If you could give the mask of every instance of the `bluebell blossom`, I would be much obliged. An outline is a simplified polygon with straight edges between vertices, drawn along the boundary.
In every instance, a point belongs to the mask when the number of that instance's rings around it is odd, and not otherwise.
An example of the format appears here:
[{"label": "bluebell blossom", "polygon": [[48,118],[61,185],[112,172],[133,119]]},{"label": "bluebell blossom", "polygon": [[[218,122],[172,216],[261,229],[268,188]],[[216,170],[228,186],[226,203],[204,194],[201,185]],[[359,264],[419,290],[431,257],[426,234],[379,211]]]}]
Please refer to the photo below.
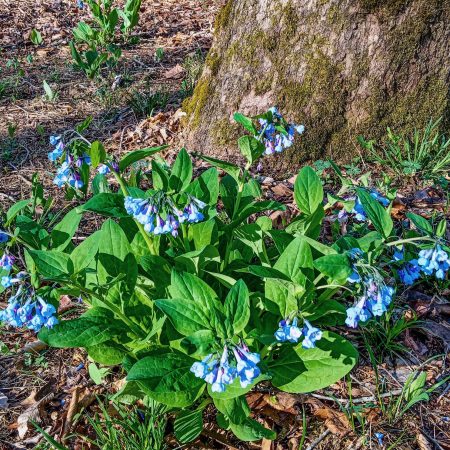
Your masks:
[{"label": "bluebell blossom", "polygon": [[0,230],[0,244],[7,242],[9,239],[9,235],[4,232]]},{"label": "bluebell blossom", "polygon": [[384,434],[380,432],[377,432],[374,434],[378,442],[379,447],[380,446],[384,446],[383,445]]},{"label": "bluebell blossom", "polygon": [[435,247],[431,249],[421,250],[419,253],[418,264],[420,267],[422,272],[428,275],[434,274],[436,278],[441,280],[444,279],[446,274],[450,267],[449,255],[444,251],[440,245],[436,245]]},{"label": "bluebell blossom", "polygon": [[12,269],[15,259],[13,256],[6,253],[4,253],[2,257],[0,259],[0,269],[7,270],[5,271],[9,271]]},{"label": "bluebell blossom", "polygon": [[81,158],[78,159],[76,164],[74,164],[74,158],[70,155],[66,155],[66,159],[57,170],[57,173],[54,179],[53,183],[60,188],[67,184],[76,189],[80,189],[83,188],[84,184],[79,173],[76,168]]},{"label": "bluebell blossom", "polygon": [[356,305],[347,309],[346,313],[347,317],[345,321],[346,325],[352,328],[357,328],[360,321],[364,322],[368,320],[371,316],[370,311],[366,307],[366,297],[362,296]]},{"label": "bluebell blossom", "polygon": [[393,260],[396,261],[403,261],[404,259],[404,250],[403,248],[401,249],[395,249],[393,256]]},{"label": "bluebell blossom", "polygon": [[260,361],[260,355],[256,353],[250,353],[248,349],[244,344],[241,346],[237,346],[233,347],[233,352],[235,356],[237,364],[236,368],[237,370],[237,375],[240,379],[240,383],[242,388],[246,388],[248,385],[252,384],[255,379],[260,375],[261,371],[257,365]]},{"label": "bluebell blossom", "polygon": [[[262,141],[265,147],[265,154],[270,155],[276,153],[280,153],[293,145],[296,134],[302,134],[306,128],[302,125],[286,124],[282,116],[274,106],[268,111],[272,112],[272,118],[273,122],[269,123],[267,119],[259,118],[260,131],[260,135],[254,137]],[[285,133],[277,130],[276,126],[283,126],[285,129]]]},{"label": "bluebell blossom", "polygon": [[295,343],[299,340],[302,335],[302,330],[298,326],[298,319],[294,318],[291,324],[289,319],[285,319],[279,322],[279,329],[275,333],[275,337],[277,341],[282,342],[290,342]]},{"label": "bluebell blossom", "polygon": [[77,0],[77,6],[79,9],[83,9],[84,7],[84,2],[81,0]]},{"label": "bluebell blossom", "polygon": [[178,236],[178,230],[181,223],[196,223],[204,220],[204,214],[199,210],[207,206],[205,203],[191,196],[189,202],[182,211],[176,207],[170,197],[161,191],[158,191],[150,197],[143,199],[128,197],[125,198],[124,205],[127,213],[131,215],[140,223],[144,226],[144,230],[155,235],[170,234],[175,237]]},{"label": "bluebell blossom", "polygon": [[304,325],[303,332],[304,338],[302,342],[302,347],[306,349],[310,349],[316,347],[315,342],[321,339],[323,334],[321,330],[317,328],[312,326],[309,321],[305,320],[304,321]]},{"label": "bluebell blossom", "polygon": [[108,166],[104,164],[100,164],[97,169],[97,172],[102,175],[107,175],[110,171],[109,167]]},{"label": "bluebell blossom", "polygon": [[8,305],[4,310],[0,311],[0,321],[5,322],[11,326],[18,327],[26,327],[37,332],[43,327],[51,328],[59,322],[56,316],[56,308],[34,292],[33,288],[25,282],[26,273],[22,272],[13,278],[9,277],[9,279],[6,287],[10,287],[16,284],[20,284],[17,290],[8,300]]},{"label": "bluebell blossom", "polygon": [[51,135],[49,140],[51,145],[54,146],[56,146],[61,140],[61,136],[59,135],[60,136],[55,136]]},{"label": "bluebell blossom", "polygon": [[54,162],[60,159],[62,156],[64,152],[64,145],[62,141],[61,141],[57,143],[55,147],[52,151],[48,153],[48,159],[53,162]]},{"label": "bluebell blossom", "polygon": [[398,270],[398,274],[400,279],[403,284],[408,285],[412,285],[419,277],[420,279],[421,268],[418,263],[418,259],[413,259],[407,262]]}]

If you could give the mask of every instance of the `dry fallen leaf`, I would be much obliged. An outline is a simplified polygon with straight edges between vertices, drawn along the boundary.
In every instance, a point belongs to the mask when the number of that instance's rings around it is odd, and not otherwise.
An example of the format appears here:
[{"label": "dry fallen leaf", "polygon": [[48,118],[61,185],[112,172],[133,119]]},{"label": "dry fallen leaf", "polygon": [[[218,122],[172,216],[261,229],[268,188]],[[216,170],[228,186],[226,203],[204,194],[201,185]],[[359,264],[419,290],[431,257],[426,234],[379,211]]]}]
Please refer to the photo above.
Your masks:
[{"label": "dry fallen leaf", "polygon": [[167,71],[163,74],[164,78],[169,79],[176,79],[181,78],[184,72],[184,70],[182,66],[178,64],[177,65]]},{"label": "dry fallen leaf", "polygon": [[418,432],[416,435],[416,439],[418,446],[420,450],[432,450],[432,448],[431,446],[425,437],[422,433]]}]

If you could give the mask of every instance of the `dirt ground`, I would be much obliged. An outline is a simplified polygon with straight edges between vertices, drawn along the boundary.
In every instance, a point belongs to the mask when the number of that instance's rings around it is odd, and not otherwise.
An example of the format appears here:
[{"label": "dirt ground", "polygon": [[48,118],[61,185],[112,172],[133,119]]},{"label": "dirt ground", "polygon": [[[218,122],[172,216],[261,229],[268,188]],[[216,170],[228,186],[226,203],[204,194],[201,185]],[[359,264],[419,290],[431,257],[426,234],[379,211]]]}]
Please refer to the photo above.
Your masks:
[{"label": "dirt ground", "polygon": [[[72,29],[78,21],[87,19],[87,13],[78,9],[74,0],[24,1],[0,0],[0,80],[7,84],[0,98],[0,205],[5,207],[30,195],[32,175],[37,172],[48,192],[63,204],[62,194],[51,182],[51,166],[47,158],[49,136],[69,131],[90,115],[94,118],[87,135],[90,140],[102,140],[110,153],[120,154],[139,148],[175,142],[183,113],[180,108],[184,95],[182,82],[190,77],[211,44],[214,18],[223,0],[143,0],[139,26],[134,33],[139,39],[137,44],[125,47],[120,64],[114,72],[99,82],[91,82],[72,67],[68,45]],[[448,384],[431,394],[428,402],[419,403],[400,418],[393,418],[393,410],[407,376],[415,371],[425,371],[429,387],[449,373],[448,291],[429,297],[426,292],[405,292],[400,295],[398,315],[418,314],[422,325],[400,335],[399,340],[408,352],[385,355],[374,367],[359,332],[348,332],[348,337],[359,348],[361,356],[358,367],[349,378],[313,395],[293,395],[276,392],[264,385],[247,397],[256,418],[279,433],[276,442],[243,443],[217,427],[213,409],[205,412],[206,429],[190,448],[282,450],[286,449],[355,450],[362,448],[411,450],[450,449],[450,401]],[[85,421],[80,420],[72,427],[74,411],[98,411],[96,396],[115,391],[122,375],[117,367],[108,377],[105,384],[95,387],[87,372],[87,356],[83,351],[36,348],[36,336],[32,333],[0,328],[0,450],[36,448],[41,437],[27,422],[29,417],[37,421],[53,436],[66,436],[71,433],[90,433]],[[443,208],[444,198],[431,189],[413,193],[408,186],[401,194],[403,206],[398,208],[399,220],[404,208],[425,211]],[[169,104],[149,118],[141,117],[132,109],[130,99],[134,92],[167,92]],[[265,194],[292,206],[292,185],[289,180],[277,184],[267,177],[262,180]],[[36,46],[29,41],[31,29],[37,29],[43,37],[43,44]],[[68,298],[63,308],[76,315],[83,307]],[[57,96],[55,101],[45,100],[43,85],[45,79]],[[175,441],[169,424],[167,439],[167,448],[181,448]],[[65,443],[75,449],[82,449],[79,438]],[[154,55],[158,48],[164,49],[164,57],[159,61]],[[377,398],[377,386],[382,388],[382,398]],[[383,433],[381,445],[375,433]],[[6,396],[7,406],[1,404]]]}]

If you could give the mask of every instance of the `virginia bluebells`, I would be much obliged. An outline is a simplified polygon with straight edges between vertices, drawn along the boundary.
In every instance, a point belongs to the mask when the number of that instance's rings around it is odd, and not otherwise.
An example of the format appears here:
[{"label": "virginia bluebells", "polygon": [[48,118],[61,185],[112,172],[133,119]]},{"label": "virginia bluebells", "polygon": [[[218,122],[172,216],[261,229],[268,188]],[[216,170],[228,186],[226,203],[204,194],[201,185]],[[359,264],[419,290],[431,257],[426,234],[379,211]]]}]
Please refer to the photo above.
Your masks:
[{"label": "virginia bluebells", "polygon": [[41,296],[37,295],[32,287],[26,283],[27,274],[22,272],[13,277],[2,277],[2,285],[5,287],[11,287],[18,286],[17,291],[8,299],[8,305],[4,310],[0,311],[0,321],[5,322],[10,325],[16,327],[26,327],[37,332],[43,327],[51,328],[59,322],[55,316],[56,312],[55,306],[45,301]]},{"label": "virginia bluebells", "polygon": [[51,136],[50,139],[50,143],[54,148],[55,149],[48,153],[48,157],[50,161],[54,162],[60,159],[62,156],[64,152],[64,144],[61,138],[61,136]]},{"label": "virginia bluebells", "polygon": [[303,331],[304,339],[302,342],[302,347],[306,349],[310,349],[316,347],[315,343],[322,338],[322,334],[323,334],[321,330],[317,328],[312,326],[309,321],[305,320],[304,321],[304,326]]},{"label": "virginia bluebells", "polygon": [[418,264],[422,272],[427,275],[431,275],[434,274],[436,278],[441,280],[444,279],[446,274],[450,267],[450,261],[449,256],[446,251],[445,252],[439,244],[434,247],[435,248],[423,250],[419,252]]},{"label": "virginia bluebells", "polygon": [[295,343],[299,340],[302,335],[302,330],[298,326],[298,319],[294,318],[291,324],[289,319],[284,319],[279,322],[279,329],[275,333],[275,338],[280,342],[290,342]]},{"label": "virginia bluebells", "polygon": [[185,223],[196,223],[203,220],[205,215],[199,210],[204,208],[207,205],[194,197],[190,197],[190,199],[183,211],[176,207],[171,198],[162,191],[158,191],[150,197],[145,199],[126,197],[124,204],[126,211],[144,226],[145,231],[157,235],[170,233],[176,238],[180,224]]},{"label": "virginia bluebells", "polygon": [[418,264],[418,259],[413,259],[407,262],[398,270],[398,274],[400,279],[403,284],[408,285],[412,285],[420,276],[421,268]]},{"label": "virginia bluebells", "polygon": [[347,309],[347,317],[345,322],[349,327],[356,328],[361,320],[363,323],[373,316],[380,316],[384,314],[392,301],[394,291],[393,287],[386,285],[383,278],[377,269],[371,265],[365,263],[363,252],[359,249],[353,249],[347,252],[352,262],[352,272],[347,281],[355,285],[355,288],[359,298],[355,305]]},{"label": "virginia bluebells", "polygon": [[[287,124],[281,115],[275,107],[269,109],[272,113],[272,122],[262,118],[259,119],[260,129],[260,135],[255,137],[259,139],[264,143],[265,149],[265,154],[268,155],[275,153],[279,153],[292,146],[294,142],[295,134],[302,134],[305,129],[303,125]],[[280,131],[280,127],[284,128],[285,132]]]},{"label": "virginia bluebells", "polygon": [[225,392],[226,386],[232,384],[235,379],[239,377],[241,386],[245,388],[252,383],[260,375],[261,371],[257,365],[260,361],[260,355],[256,353],[252,353],[244,343],[240,345],[234,345],[232,349],[235,360],[230,363],[228,349],[226,345],[219,360],[217,354],[208,354],[202,361],[194,363],[190,370],[197,377],[204,379],[211,387],[212,392]]}]

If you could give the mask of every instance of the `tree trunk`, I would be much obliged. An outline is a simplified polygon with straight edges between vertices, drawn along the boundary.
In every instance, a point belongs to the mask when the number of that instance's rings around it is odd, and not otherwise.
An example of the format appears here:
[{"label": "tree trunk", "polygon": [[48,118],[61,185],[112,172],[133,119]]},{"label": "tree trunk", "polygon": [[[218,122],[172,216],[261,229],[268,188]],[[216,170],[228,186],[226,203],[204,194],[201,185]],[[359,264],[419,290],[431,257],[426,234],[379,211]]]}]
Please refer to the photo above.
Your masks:
[{"label": "tree trunk", "polygon": [[357,153],[356,136],[362,134],[368,138],[381,138],[388,126],[398,132],[410,132],[416,127],[422,127],[432,118],[443,117],[442,127],[450,125],[450,0],[230,0],[223,8],[216,21],[215,38],[193,96],[183,103],[187,116],[186,144],[190,149],[229,158],[237,156],[235,140],[241,131],[233,122],[232,116],[235,111],[254,116],[276,105],[288,121],[305,124],[306,132],[293,148],[269,162],[271,167],[285,172],[287,168],[294,170],[302,161],[327,155],[343,159]]}]

